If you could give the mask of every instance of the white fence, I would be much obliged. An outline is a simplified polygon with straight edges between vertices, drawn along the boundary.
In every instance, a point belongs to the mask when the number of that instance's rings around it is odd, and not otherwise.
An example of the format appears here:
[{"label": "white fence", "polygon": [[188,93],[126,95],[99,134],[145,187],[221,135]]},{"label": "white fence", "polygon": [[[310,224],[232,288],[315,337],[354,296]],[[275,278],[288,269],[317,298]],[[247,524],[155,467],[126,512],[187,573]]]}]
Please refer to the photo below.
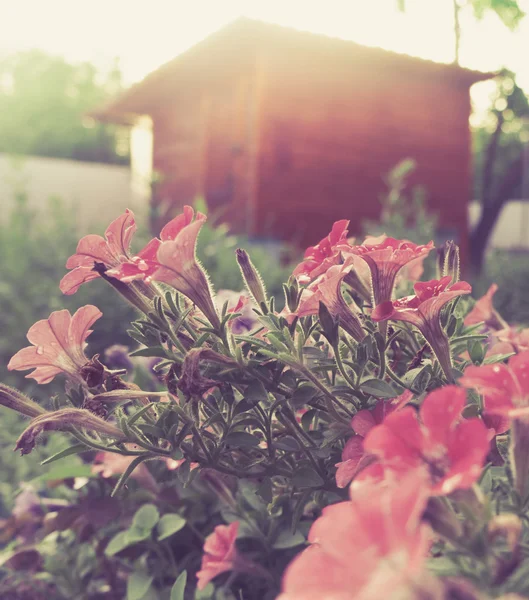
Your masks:
[{"label": "white fence", "polygon": [[[489,242],[489,248],[518,249],[525,249],[529,250],[529,200],[512,200],[504,205],[494,229]],[[475,201],[469,205],[469,222],[471,229],[479,219],[481,210],[481,206],[479,202]]]},{"label": "white fence", "polygon": [[[130,167],[39,157],[25,157],[21,158],[0,154],[0,220],[4,217],[17,191],[26,192],[31,207],[44,214],[50,197],[58,197],[68,207],[73,208],[79,232],[83,234],[92,231],[98,231],[126,208],[132,209],[140,219],[145,218],[149,208],[148,186],[139,186],[132,178]],[[489,248],[529,249],[529,201],[513,200],[504,206],[489,242]],[[469,204],[469,223],[472,228],[477,221],[482,207],[475,201]]]},{"label": "white fence", "polygon": [[65,206],[73,208],[80,234],[99,230],[127,208],[131,209],[141,218],[146,216],[148,209],[148,197],[131,184],[131,173],[129,167],[40,157],[16,157],[0,154],[0,220],[12,203],[16,192],[21,191],[26,193],[31,207],[44,213],[50,197],[59,197]]}]

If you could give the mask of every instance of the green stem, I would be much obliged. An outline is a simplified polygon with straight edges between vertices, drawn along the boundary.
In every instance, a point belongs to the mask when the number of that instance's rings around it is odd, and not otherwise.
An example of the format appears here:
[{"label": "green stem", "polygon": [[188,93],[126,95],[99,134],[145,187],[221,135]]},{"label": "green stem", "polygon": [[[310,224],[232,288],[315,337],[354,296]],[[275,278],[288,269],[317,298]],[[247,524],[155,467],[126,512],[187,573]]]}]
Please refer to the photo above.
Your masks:
[{"label": "green stem", "polygon": [[342,376],[346,381],[354,390],[358,390],[356,383],[347,373],[340,354],[338,343],[333,346],[333,349],[337,366]]}]

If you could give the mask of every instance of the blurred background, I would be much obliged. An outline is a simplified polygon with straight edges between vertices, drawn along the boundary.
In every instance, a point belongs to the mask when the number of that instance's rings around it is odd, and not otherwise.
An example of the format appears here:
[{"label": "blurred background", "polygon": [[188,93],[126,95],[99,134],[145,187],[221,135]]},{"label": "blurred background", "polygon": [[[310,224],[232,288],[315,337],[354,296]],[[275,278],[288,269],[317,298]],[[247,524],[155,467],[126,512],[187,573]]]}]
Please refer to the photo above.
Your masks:
[{"label": "blurred background", "polygon": [[[242,282],[232,253],[236,247],[248,247],[271,292],[281,297],[281,286],[304,247],[321,239],[336,219],[351,219],[350,235],[385,233],[418,241],[455,239],[461,246],[464,272],[479,297],[494,280],[499,286],[495,305],[510,322],[529,325],[529,106],[525,90],[529,90],[529,0],[240,0],[149,0],[93,0],[89,3],[72,0],[0,0],[0,381],[18,386],[45,403],[58,390],[54,383],[39,387],[4,368],[12,355],[24,345],[28,327],[54,310],[96,303],[104,314],[90,340],[90,350],[102,354],[113,344],[132,346],[125,327],[133,314],[98,280],[68,298],[57,287],[81,234],[100,232],[128,206],[135,212],[140,229],[136,249],[188,203],[208,211],[209,221],[201,235],[199,253],[217,289],[241,290]],[[0,518],[10,513],[21,482],[48,481],[40,461],[61,446],[60,438],[22,459],[9,452],[22,426],[14,414],[2,409],[0,435]]]}]

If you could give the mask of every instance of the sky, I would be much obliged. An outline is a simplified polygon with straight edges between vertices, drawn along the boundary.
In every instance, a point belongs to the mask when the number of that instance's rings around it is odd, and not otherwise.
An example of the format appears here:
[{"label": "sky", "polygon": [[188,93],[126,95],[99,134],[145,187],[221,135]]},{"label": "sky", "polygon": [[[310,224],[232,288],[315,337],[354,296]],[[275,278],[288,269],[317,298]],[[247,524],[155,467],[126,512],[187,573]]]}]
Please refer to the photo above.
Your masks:
[{"label": "sky", "polygon": [[[132,83],[238,16],[244,15],[346,39],[443,62],[453,61],[454,46],[452,0],[406,0],[407,11],[404,15],[397,10],[397,0],[89,0],[0,0],[0,55],[36,47],[72,60],[89,60],[104,68],[110,65],[113,58],[118,57],[127,82]],[[477,24],[469,11],[463,11],[462,20],[461,62],[463,66],[488,71],[507,66],[517,73],[520,85],[529,91],[529,15],[516,33],[509,32],[493,14]],[[529,0],[521,0],[522,7],[529,13]]]}]

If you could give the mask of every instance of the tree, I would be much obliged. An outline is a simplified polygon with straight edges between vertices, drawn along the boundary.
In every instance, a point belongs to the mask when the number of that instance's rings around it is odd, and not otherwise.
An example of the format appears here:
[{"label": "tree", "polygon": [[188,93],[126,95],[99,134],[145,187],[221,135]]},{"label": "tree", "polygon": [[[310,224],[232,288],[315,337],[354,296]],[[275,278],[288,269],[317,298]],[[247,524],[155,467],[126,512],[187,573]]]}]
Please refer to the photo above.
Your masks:
[{"label": "tree", "polygon": [[121,74],[117,64],[104,78],[91,63],[69,63],[63,57],[49,55],[37,49],[8,56],[0,61],[0,152],[20,154],[28,154],[99,162],[128,163],[128,143],[125,133],[118,127],[98,123],[87,116],[87,112],[106,101],[122,88]]},{"label": "tree", "polygon": [[[520,8],[518,0],[452,0],[454,13],[454,62],[459,64],[459,52],[461,35],[460,20],[460,11],[467,6],[471,7],[475,17],[479,20],[483,19],[485,15],[491,12],[496,14],[505,26],[514,31],[522,19],[525,15],[524,11]],[[396,0],[398,9],[403,12],[406,10],[406,0]]]},{"label": "tree", "polygon": [[475,195],[481,199],[482,208],[479,220],[470,235],[470,256],[472,269],[477,273],[481,270],[486,247],[495,224],[505,203],[521,191],[524,165],[524,147],[528,143],[529,113],[529,104],[527,96],[517,84],[513,73],[505,70],[495,78],[496,86],[488,113],[481,125],[473,130],[474,149],[476,170],[475,183]]},{"label": "tree", "polygon": [[[483,264],[484,254],[492,231],[506,201],[513,197],[521,188],[523,176],[523,152],[526,121],[529,115],[528,100],[522,89],[517,86],[513,73],[505,70],[495,78],[496,90],[492,97],[488,114],[481,124],[473,129],[474,157],[476,166],[475,177],[475,197],[481,199],[482,209],[478,223],[470,235],[470,253],[471,267],[474,273],[480,273]],[[470,6],[476,19],[482,19],[488,13],[495,13],[506,27],[514,31],[525,15],[517,0],[452,0],[454,11],[454,62],[459,64],[459,51],[461,35],[460,20],[460,10]],[[405,11],[406,5],[405,0],[397,0],[400,9]]]},{"label": "tree", "polygon": [[521,9],[517,0],[452,0],[454,9],[454,31],[455,37],[454,62],[459,64],[459,53],[461,34],[460,22],[459,18],[461,9],[470,5],[477,20],[483,19],[487,13],[493,12],[499,17],[503,24],[511,30],[515,30],[525,14]]}]

